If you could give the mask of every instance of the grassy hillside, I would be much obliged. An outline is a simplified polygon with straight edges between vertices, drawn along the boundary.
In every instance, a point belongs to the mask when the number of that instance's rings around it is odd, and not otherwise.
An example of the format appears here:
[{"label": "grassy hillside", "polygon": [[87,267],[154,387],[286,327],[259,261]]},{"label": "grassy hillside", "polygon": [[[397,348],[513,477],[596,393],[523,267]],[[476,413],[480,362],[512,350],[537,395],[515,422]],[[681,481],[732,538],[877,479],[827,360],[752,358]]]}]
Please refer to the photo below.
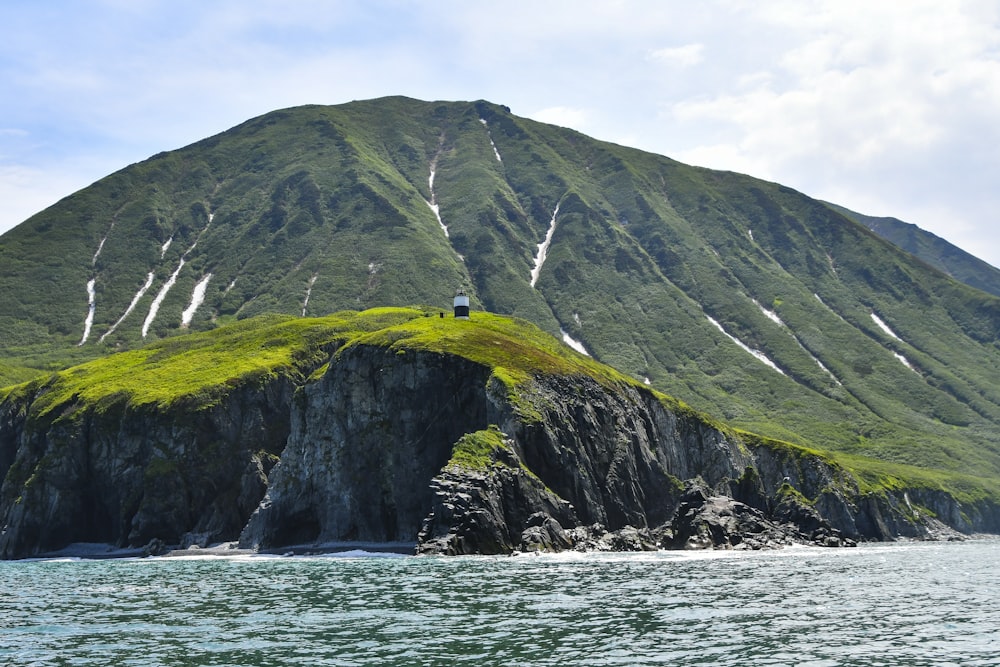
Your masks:
[{"label": "grassy hillside", "polygon": [[905,465],[1000,476],[1000,299],[954,281],[830,207],[784,187],[733,173],[706,170],[514,116],[506,108],[485,102],[446,103],[387,98],[332,107],[309,106],[269,113],[214,137],[125,168],[35,216],[0,238],[0,358],[15,366],[49,370],[159,340],[165,345],[184,345],[185,335],[267,313],[299,316],[423,302],[448,307],[458,286],[470,292],[474,307],[523,318],[555,336],[574,340],[595,359],[738,427],[789,442]]}]

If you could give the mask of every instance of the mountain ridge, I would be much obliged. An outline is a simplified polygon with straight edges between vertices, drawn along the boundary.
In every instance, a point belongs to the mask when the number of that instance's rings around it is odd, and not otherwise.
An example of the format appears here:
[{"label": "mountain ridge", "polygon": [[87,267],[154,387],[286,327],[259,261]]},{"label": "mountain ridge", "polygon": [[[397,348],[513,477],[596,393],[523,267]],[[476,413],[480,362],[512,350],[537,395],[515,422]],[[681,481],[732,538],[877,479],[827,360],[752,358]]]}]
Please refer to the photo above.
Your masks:
[{"label": "mountain ridge", "polygon": [[831,203],[827,202],[831,208],[864,225],[883,238],[905,251],[924,261],[932,267],[961,282],[994,295],[1000,295],[1000,270],[932,233],[894,217],[865,215]]}]

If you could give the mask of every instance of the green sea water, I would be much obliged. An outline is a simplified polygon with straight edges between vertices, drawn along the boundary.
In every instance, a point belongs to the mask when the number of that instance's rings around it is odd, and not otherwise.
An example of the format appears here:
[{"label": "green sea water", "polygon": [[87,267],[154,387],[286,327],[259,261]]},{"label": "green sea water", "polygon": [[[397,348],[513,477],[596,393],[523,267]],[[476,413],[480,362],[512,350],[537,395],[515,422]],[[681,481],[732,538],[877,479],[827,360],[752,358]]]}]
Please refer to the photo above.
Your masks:
[{"label": "green sea water", "polygon": [[361,553],[308,557],[222,557],[0,562],[0,664],[13,666],[96,665],[832,665],[1000,665],[1000,540],[866,546],[855,549],[794,548],[770,552],[651,553],[442,558],[392,557]]}]

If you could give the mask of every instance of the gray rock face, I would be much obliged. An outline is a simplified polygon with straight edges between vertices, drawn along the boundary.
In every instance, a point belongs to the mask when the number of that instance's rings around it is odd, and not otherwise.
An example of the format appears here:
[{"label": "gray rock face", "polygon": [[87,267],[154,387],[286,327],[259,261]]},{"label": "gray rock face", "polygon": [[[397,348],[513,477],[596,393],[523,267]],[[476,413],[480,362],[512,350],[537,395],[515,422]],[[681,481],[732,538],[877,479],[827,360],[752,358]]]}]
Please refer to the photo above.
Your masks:
[{"label": "gray rock face", "polygon": [[[571,549],[632,550],[651,548],[764,548],[794,541],[845,545],[851,540],[946,536],[949,530],[990,532],[1000,530],[1000,515],[992,505],[961,507],[947,494],[927,492],[863,495],[849,474],[815,457],[729,434],[686,412],[675,411],[650,392],[632,385],[608,389],[589,377],[539,376],[515,398],[486,368],[456,356],[356,345],[337,352],[322,377],[296,383],[284,376],[236,389],[209,409],[129,407],[125,400],[98,408],[66,405],[41,420],[31,411],[31,398],[0,403],[0,558],[19,558],[59,549],[72,542],[108,542],[119,546],[202,545],[238,539],[245,548],[272,549],[290,545],[345,542],[406,543],[422,554],[458,554]],[[452,459],[454,445],[464,436],[493,426],[503,435],[503,444],[471,464]]]}]

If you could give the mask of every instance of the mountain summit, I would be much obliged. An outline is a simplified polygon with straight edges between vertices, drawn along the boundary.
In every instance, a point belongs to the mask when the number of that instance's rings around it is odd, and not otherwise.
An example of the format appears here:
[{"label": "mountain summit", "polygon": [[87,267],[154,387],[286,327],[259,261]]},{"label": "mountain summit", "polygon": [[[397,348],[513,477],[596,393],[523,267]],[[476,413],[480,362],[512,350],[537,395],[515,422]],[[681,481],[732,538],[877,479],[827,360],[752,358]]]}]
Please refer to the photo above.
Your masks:
[{"label": "mountain summit", "polygon": [[831,207],[783,186],[737,174],[690,167],[664,157],[595,140],[574,131],[520,118],[491,102],[427,102],[397,97],[331,106],[308,106],[271,112],[210,138],[127,167],[52,206],[0,238],[0,360],[17,367],[50,368],[268,312],[307,316],[379,306],[444,305],[463,287],[474,307],[530,320],[580,351],[740,428],[796,443],[885,461],[887,474],[900,474],[896,464],[913,464],[950,475],[973,473],[989,486],[1000,476],[1000,299],[953,280]]}]

